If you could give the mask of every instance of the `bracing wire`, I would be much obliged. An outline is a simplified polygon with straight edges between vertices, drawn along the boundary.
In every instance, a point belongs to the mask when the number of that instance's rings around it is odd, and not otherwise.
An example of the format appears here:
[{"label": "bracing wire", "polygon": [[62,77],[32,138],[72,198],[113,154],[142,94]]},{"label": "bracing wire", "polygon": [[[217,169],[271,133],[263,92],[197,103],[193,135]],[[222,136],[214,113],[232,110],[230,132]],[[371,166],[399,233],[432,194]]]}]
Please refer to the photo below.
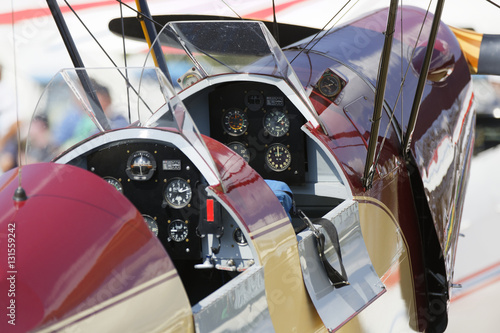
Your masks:
[{"label": "bracing wire", "polygon": [[227,4],[225,0],[221,0],[221,2],[225,5],[237,16],[238,16],[239,19],[243,19],[242,18],[229,4]]},{"label": "bracing wire", "polygon": [[[323,32],[326,27],[337,17],[352,0],[348,0],[336,14],[325,24],[321,30],[317,32],[315,36],[307,43],[305,47],[301,49],[299,53],[289,62],[293,63],[296,58],[301,55],[301,53],[308,49],[309,45],[318,38],[319,34]],[[327,31],[329,31],[336,25],[334,25]],[[322,37],[317,40],[321,40]],[[317,42],[316,42],[313,46],[317,44]],[[326,34],[327,33],[323,34],[326,35]]]},{"label": "bracing wire", "polygon": [[18,179],[18,183],[19,189],[21,186],[21,175],[23,162],[21,156],[21,141],[19,112],[18,83],[17,66],[16,43],[15,39],[16,33],[15,35],[14,4],[14,0],[11,0],[11,26],[13,38],[13,49],[14,75],[15,101],[17,133],[16,132],[17,137],[18,153],[17,151],[18,156],[17,157],[19,165]]},{"label": "bracing wire", "polygon": [[494,2],[490,0],[486,0],[487,2],[493,5],[498,8],[500,8],[500,5],[499,5]]},{"label": "bracing wire", "polygon": [[[129,82],[128,69],[126,51],[125,33],[125,29],[123,11],[123,6],[124,5],[120,4],[120,17],[121,21],[122,37],[123,57],[125,69],[126,82]],[[127,84],[127,90],[126,88],[127,96],[127,101],[128,115],[129,123],[131,123],[131,118],[130,97],[130,86],[131,85]]]},{"label": "bracing wire", "polygon": [[[97,44],[103,52],[113,65],[115,68],[119,68],[109,54],[104,48],[87,26],[76,12],[72,7],[67,1],[68,0],[64,0],[65,3],[82,25],[87,31],[92,38]],[[126,77],[119,69],[118,71],[124,80],[125,79],[129,88],[133,90],[133,91],[144,104],[147,108],[150,113],[152,114],[154,113],[149,107],[145,101],[142,98],[138,92],[130,83],[129,79],[128,78],[128,74]],[[119,0],[116,0],[122,4],[125,4]],[[131,116],[129,111],[129,121]],[[124,57],[126,56],[124,53]]]},{"label": "bracing wire", "polygon": [[[314,46],[313,44],[310,48],[310,50],[314,48],[318,42],[330,32],[345,16],[346,15],[355,7],[360,0],[356,0],[356,1],[350,8],[345,11],[343,15],[339,17],[337,21],[327,30],[325,34],[324,34],[319,38],[315,41]],[[333,20],[347,5],[351,0],[340,10],[339,11],[329,22],[333,21]],[[329,24],[328,22],[327,26]]]},{"label": "bracing wire", "polygon": [[141,16],[141,19],[144,19],[156,25],[157,27],[162,28],[163,28],[163,25],[158,22],[151,17],[144,16],[141,12],[136,9],[125,3],[121,0],[115,0],[119,3],[132,11],[137,14]]},{"label": "bracing wire", "polygon": [[[375,159],[375,165],[377,165],[381,155],[383,147],[385,143],[387,136],[389,130],[394,117],[397,105],[401,96],[402,99],[402,93],[404,85],[407,75],[409,71],[410,65],[414,57],[416,49],[422,33],[427,18],[430,11],[430,7],[432,3],[432,0],[430,0],[421,26],[417,37],[404,75],[401,82],[399,91],[394,105],[392,108],[392,112],[381,143],[379,147],[379,150]],[[402,135],[403,133],[403,128],[401,127]],[[402,30],[402,23],[401,28]]]}]

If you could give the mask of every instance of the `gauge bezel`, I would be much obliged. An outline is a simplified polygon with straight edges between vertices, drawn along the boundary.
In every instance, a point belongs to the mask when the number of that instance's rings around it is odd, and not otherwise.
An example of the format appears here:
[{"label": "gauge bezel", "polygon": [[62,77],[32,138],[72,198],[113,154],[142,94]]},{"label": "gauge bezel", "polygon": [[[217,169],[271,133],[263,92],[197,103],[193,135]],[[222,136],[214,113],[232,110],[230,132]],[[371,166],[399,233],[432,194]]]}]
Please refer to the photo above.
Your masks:
[{"label": "gauge bezel", "polygon": [[[271,111],[266,113],[263,118],[263,126],[266,131],[270,135],[274,137],[283,137],[289,132],[290,128],[290,119],[288,115],[285,111],[277,109],[278,108],[273,108]],[[283,115],[286,120],[284,124],[280,125],[272,120],[275,114]],[[268,121],[273,121],[276,125],[271,125]],[[280,129],[283,128],[283,130],[277,130],[275,129],[278,125]]]},{"label": "gauge bezel", "polygon": [[[158,237],[159,231],[158,224],[156,220],[152,217],[150,215],[142,214],[142,216],[149,230],[157,237]],[[153,226],[153,227],[151,226],[152,224]]]},{"label": "gauge bezel", "polygon": [[[283,144],[279,143],[275,143],[275,144],[270,145],[266,151],[265,156],[265,161],[267,166],[273,171],[277,172],[281,172],[285,171],[290,167],[292,160],[292,155],[289,149]],[[278,163],[272,160],[273,156],[276,156],[274,155],[270,155],[274,150],[279,148],[283,149],[284,154],[288,156],[288,161],[284,163]],[[282,166],[278,167],[272,164],[279,164]]]},{"label": "gauge bezel", "polygon": [[[165,200],[171,208],[180,209],[185,207],[191,202],[193,194],[193,190],[190,184],[189,180],[179,177],[175,177],[170,179],[167,183],[163,192],[163,195]],[[189,195],[188,199],[183,199],[183,203],[177,204],[171,200],[168,195],[168,191],[171,185],[175,182],[179,182],[180,181],[184,183],[182,184],[186,186],[190,189],[188,193]]]},{"label": "gauge bezel", "polygon": [[[338,95],[342,87],[342,85],[341,81],[339,77],[332,73],[328,74],[326,74],[322,76],[318,82],[317,86],[320,93],[329,98],[336,97],[334,96]],[[335,81],[336,88],[332,91],[327,85],[329,80],[331,80]]]},{"label": "gauge bezel", "polygon": [[[156,161],[154,157],[150,152],[144,150],[140,150],[132,153],[129,157],[127,161],[126,173],[129,178],[136,181],[147,181],[151,179],[156,170],[157,164],[156,166]],[[145,156],[151,163],[151,167],[146,174],[140,175],[134,174],[132,169],[131,162],[138,156]]]},{"label": "gauge bezel", "polygon": [[[187,240],[188,239],[189,231],[188,223],[187,222],[180,219],[176,219],[171,221],[168,223],[168,233],[169,239],[175,242],[179,243]],[[180,238],[176,238],[172,233],[173,227],[177,225],[181,225],[182,226],[182,230],[183,232]]]},{"label": "gauge bezel", "polygon": [[113,177],[109,176],[102,177],[106,182],[112,186],[119,192],[123,194],[123,186],[121,182],[117,179]]},{"label": "gauge bezel", "polygon": [[[232,136],[239,136],[243,135],[247,131],[249,123],[248,117],[245,111],[238,108],[229,108],[223,113],[222,120],[222,124],[224,131],[228,134]],[[239,114],[241,117],[241,124],[239,128],[235,128],[231,126],[229,118],[233,113],[234,115]]]},{"label": "gauge bezel", "polygon": [[[230,149],[236,153],[246,161],[247,163],[250,162],[250,157],[251,159],[250,152],[250,151],[243,142],[235,141],[229,142],[231,143],[226,144]],[[241,149],[239,150],[237,150],[233,148],[233,146],[237,146]]]},{"label": "gauge bezel", "polygon": [[[265,97],[264,96],[260,91],[255,90],[251,90],[245,93],[244,100],[245,106],[251,111],[257,111],[261,109],[264,105],[265,101]],[[252,96],[256,96],[256,97],[259,101],[259,103],[250,103],[248,98]]]},{"label": "gauge bezel", "polygon": [[[245,236],[241,228],[236,228],[233,232],[233,240],[240,246],[244,246],[248,245],[248,241],[247,241]],[[238,234],[242,237],[237,236],[237,232]]]}]

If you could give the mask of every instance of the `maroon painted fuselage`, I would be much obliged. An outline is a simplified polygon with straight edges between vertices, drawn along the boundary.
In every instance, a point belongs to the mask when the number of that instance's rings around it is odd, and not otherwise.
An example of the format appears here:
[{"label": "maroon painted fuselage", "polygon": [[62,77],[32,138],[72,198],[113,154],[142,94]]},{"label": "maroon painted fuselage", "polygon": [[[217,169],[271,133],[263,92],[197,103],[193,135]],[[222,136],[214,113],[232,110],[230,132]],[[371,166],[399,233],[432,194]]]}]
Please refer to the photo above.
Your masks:
[{"label": "maroon painted fuselage", "polygon": [[[366,191],[362,183],[364,164],[366,157],[372,119],[374,96],[377,84],[378,60],[381,56],[387,19],[387,10],[378,11],[328,33],[309,49],[308,39],[283,50],[307,90],[311,91],[310,98],[327,129],[328,135],[316,127],[310,129],[331,151],[341,166],[355,195],[376,198],[385,203],[397,218],[410,248],[416,288],[421,291],[438,288],[445,303],[452,279],[455,253],[469,165],[473,147],[474,115],[472,108],[472,93],[469,69],[455,36],[444,23],[440,26],[411,147],[411,159],[405,160],[401,143],[406,131],[417,84],[432,17],[420,9],[407,7],[397,13],[405,18],[397,18],[385,97],[384,110],[381,121],[376,175],[371,189]],[[335,98],[325,98],[319,90],[318,84],[326,70],[331,70],[344,81],[345,87]],[[442,283],[425,276],[425,268],[431,267],[447,277],[446,286],[434,287],[425,286],[423,281],[431,285]],[[444,260],[430,254],[430,248],[443,254]],[[425,308],[425,297],[420,297],[421,307]],[[417,41],[419,30],[423,23],[422,36]],[[421,313],[420,318],[424,323],[426,315]]]}]

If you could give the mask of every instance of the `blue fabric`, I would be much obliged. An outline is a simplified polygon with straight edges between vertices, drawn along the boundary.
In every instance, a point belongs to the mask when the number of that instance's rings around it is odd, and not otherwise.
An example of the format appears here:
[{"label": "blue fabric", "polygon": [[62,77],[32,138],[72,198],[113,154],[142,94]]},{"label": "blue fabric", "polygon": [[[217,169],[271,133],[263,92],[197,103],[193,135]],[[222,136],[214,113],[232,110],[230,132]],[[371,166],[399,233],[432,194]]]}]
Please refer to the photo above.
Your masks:
[{"label": "blue fabric", "polygon": [[264,180],[272,190],[279,200],[285,211],[290,219],[291,220],[290,212],[294,209],[294,205],[293,194],[289,186],[285,183],[281,181],[271,180]]}]

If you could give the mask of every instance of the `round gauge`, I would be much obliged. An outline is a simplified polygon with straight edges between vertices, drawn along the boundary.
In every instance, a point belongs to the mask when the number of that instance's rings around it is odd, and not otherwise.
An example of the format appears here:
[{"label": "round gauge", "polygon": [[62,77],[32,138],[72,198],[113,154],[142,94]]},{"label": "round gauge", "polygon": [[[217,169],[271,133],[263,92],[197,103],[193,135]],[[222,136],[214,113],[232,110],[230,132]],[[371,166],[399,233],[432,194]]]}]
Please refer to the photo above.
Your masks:
[{"label": "round gauge", "polygon": [[249,90],[246,94],[244,99],[245,105],[249,110],[254,111],[260,110],[264,104],[264,98],[263,94],[258,91],[254,90]]},{"label": "round gauge", "polygon": [[322,94],[327,97],[333,97],[339,93],[341,88],[341,84],[340,80],[337,76],[330,74],[331,75],[326,75],[322,76],[318,83],[318,89],[321,93]]},{"label": "round gauge", "polygon": [[263,121],[265,130],[272,136],[277,137],[281,137],[287,133],[290,127],[290,121],[286,113],[277,109],[273,109],[273,110],[265,115]]},{"label": "round gauge", "polygon": [[128,159],[127,165],[126,172],[129,178],[133,180],[140,181],[146,181],[150,179],[153,175],[156,169],[156,162],[152,154],[146,151],[138,151],[130,155]]},{"label": "round gauge", "polygon": [[241,229],[239,228],[238,228],[234,230],[233,234],[233,238],[235,242],[239,245],[247,245],[247,241]]},{"label": "round gauge", "polygon": [[185,89],[190,86],[197,82],[201,79],[201,76],[197,73],[193,71],[192,71],[185,74],[180,78],[178,80],[179,84],[181,85],[182,89]]},{"label": "round gauge", "polygon": [[250,152],[249,150],[243,143],[234,141],[226,145],[239,155],[247,162],[251,161],[250,160]]},{"label": "round gauge", "polygon": [[123,194],[123,188],[121,182],[115,178],[107,176],[103,178],[118,191]]},{"label": "round gauge", "polygon": [[232,108],[227,111],[223,116],[223,127],[225,131],[229,134],[234,136],[238,136],[244,134],[248,127],[248,120],[247,116],[245,112],[241,110],[236,108]]},{"label": "round gauge", "polygon": [[286,170],[290,166],[292,157],[290,152],[285,145],[277,143],[279,144],[274,144],[270,146],[266,152],[265,159],[267,165],[270,169],[274,171],[279,172]]},{"label": "round gauge", "polygon": [[176,242],[181,242],[187,239],[188,233],[189,232],[187,222],[185,222],[179,219],[177,219],[169,223],[168,228],[168,232],[170,239]]},{"label": "round gauge", "polygon": [[156,236],[158,236],[159,231],[157,221],[156,223],[155,219],[148,215],[142,215],[146,224],[151,232]]},{"label": "round gauge", "polygon": [[177,209],[185,207],[190,202],[192,195],[192,191],[190,186],[188,182],[181,178],[172,178],[168,183],[166,188],[164,192],[164,196],[166,200],[170,206]]}]

